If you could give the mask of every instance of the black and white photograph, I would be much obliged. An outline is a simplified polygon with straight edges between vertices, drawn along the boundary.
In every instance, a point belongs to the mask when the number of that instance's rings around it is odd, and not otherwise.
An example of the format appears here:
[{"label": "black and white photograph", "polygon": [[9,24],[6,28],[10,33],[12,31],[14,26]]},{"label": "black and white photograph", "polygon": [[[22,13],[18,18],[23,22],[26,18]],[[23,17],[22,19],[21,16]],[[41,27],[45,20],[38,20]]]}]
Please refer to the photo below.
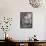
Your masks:
[{"label": "black and white photograph", "polygon": [[32,28],[32,16],[33,16],[32,12],[20,12],[20,28]]}]

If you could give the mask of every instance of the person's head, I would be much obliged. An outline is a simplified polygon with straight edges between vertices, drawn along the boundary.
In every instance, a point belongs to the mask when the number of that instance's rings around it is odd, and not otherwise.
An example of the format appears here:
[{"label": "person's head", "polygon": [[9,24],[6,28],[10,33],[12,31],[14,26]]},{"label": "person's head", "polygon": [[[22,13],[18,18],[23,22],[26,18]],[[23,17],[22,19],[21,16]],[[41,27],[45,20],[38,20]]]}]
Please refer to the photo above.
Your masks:
[{"label": "person's head", "polygon": [[33,36],[36,37],[36,35]]},{"label": "person's head", "polygon": [[26,19],[31,19],[32,18],[32,14],[31,13],[27,13],[24,17]]}]

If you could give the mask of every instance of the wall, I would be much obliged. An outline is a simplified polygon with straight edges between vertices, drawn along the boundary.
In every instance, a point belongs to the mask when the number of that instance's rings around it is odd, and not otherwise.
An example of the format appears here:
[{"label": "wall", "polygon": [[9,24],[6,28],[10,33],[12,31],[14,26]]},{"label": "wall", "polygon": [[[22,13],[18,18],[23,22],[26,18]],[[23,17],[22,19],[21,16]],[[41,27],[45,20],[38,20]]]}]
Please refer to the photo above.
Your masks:
[{"label": "wall", "polygon": [[[46,12],[46,9],[45,6],[39,8],[34,8],[30,6],[29,1],[28,0],[0,0],[0,19],[5,16],[7,17],[12,17],[13,19],[12,25],[10,31],[7,32],[10,33],[13,37],[15,37],[17,40],[26,40],[29,39],[29,37],[32,37],[35,34],[37,35],[37,37],[39,40],[44,40],[45,39],[45,35],[46,34],[45,31],[46,29],[45,29],[45,22],[46,20],[45,20],[46,13],[45,12]],[[33,28],[30,29],[22,29],[20,28],[20,12],[33,12]],[[0,31],[0,35],[2,35],[2,33],[4,34],[2,31]],[[2,36],[0,36],[0,39],[4,39]],[[44,33],[45,33],[45,34]]]}]

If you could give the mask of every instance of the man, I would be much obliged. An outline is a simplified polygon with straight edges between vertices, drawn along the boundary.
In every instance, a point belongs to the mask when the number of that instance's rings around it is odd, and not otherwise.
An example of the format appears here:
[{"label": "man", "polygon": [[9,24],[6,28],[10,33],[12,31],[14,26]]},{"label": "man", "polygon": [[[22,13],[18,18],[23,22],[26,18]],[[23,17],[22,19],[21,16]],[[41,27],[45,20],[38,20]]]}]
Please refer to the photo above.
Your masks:
[{"label": "man", "polygon": [[22,20],[22,23],[23,27],[28,28],[28,27],[32,27],[32,13],[28,12],[30,13],[26,13],[26,16],[25,14]]}]

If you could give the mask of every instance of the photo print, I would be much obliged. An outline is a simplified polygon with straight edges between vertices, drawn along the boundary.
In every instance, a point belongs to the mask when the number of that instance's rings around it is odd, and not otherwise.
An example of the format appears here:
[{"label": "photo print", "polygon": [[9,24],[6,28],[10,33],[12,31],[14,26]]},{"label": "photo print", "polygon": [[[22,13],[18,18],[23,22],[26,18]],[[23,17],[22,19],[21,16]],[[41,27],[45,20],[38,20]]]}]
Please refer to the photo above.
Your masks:
[{"label": "photo print", "polygon": [[32,16],[33,16],[32,12],[20,12],[20,28],[32,28]]}]

